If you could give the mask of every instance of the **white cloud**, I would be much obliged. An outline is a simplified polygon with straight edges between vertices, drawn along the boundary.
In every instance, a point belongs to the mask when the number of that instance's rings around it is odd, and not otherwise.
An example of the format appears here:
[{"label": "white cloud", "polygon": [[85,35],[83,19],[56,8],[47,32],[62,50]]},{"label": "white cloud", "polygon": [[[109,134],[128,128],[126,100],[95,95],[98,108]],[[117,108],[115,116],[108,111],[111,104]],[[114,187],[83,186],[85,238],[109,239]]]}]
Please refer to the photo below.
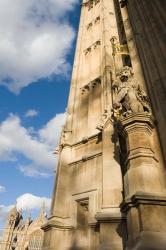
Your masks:
[{"label": "white cloud", "polygon": [[7,216],[9,212],[13,207],[13,205],[9,206],[0,205],[0,224],[2,225],[6,222]]},{"label": "white cloud", "polygon": [[66,114],[64,113],[60,114],[58,114],[52,119],[40,130],[39,131],[39,135],[42,141],[51,146],[56,145],[58,140],[59,140],[59,136],[61,133],[62,126],[63,126],[65,122]]},{"label": "white cloud", "polygon": [[16,205],[18,210],[21,209],[25,210],[28,209],[30,210],[35,209],[40,209],[42,206],[44,202],[46,208],[49,209],[50,209],[51,201],[51,199],[44,197],[40,197],[27,193],[28,194],[23,194],[23,195],[17,198]]},{"label": "white cloud", "polygon": [[41,169],[38,169],[38,166],[31,164],[27,165],[19,166],[19,170],[21,171],[24,176],[32,177],[41,178],[39,177],[43,178],[47,178],[52,174],[48,173],[49,172],[45,170],[45,172],[41,172]]},{"label": "white cloud", "polygon": [[67,52],[71,47],[75,33],[71,26],[65,18],[68,11],[72,10],[75,4],[78,3],[78,0],[42,0],[38,1],[34,0],[1,0],[0,3],[0,76],[0,84],[8,87],[13,92],[17,93],[24,87],[33,82],[37,82],[40,78],[49,77],[54,74],[64,73],[68,66],[66,59]]},{"label": "white cloud", "polygon": [[[16,204],[17,210],[18,210],[22,209],[23,211],[30,210],[33,214],[34,210],[40,210],[44,203],[47,212],[49,212],[51,204],[51,199],[46,197],[42,197],[36,196],[32,194],[28,193],[27,193],[20,196],[16,199]],[[3,206],[5,205],[0,205],[0,223],[2,226],[6,222],[7,216],[9,212],[14,206],[15,205]]]},{"label": "white cloud", "polygon": [[6,190],[6,189],[4,186],[0,186],[0,193],[7,191]]},{"label": "white cloud", "polygon": [[31,109],[29,110],[25,113],[25,117],[33,117],[38,116],[39,112],[37,110]]},{"label": "white cloud", "polygon": [[[64,121],[65,114],[58,114],[50,121],[40,130],[36,131],[33,129],[27,129],[21,125],[21,121],[19,117],[15,115],[11,115],[4,121],[0,125],[0,161],[13,161],[15,160],[19,168],[24,175],[32,176],[37,177],[46,177],[53,173],[53,169],[55,168],[56,160],[55,156],[53,153],[54,148],[58,145],[59,141],[60,131]],[[28,160],[28,164],[17,163],[17,154],[22,155]],[[33,133],[30,132],[33,131]]]}]

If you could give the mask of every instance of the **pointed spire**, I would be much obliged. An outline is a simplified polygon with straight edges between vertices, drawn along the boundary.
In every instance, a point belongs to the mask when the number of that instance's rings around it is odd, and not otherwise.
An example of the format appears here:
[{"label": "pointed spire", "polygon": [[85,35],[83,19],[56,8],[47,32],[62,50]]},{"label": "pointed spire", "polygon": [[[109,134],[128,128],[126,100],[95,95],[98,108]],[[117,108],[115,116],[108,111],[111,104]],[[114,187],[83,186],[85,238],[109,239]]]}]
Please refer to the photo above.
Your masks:
[{"label": "pointed spire", "polygon": [[11,225],[9,226],[14,225],[15,220],[17,219],[18,213],[16,206],[16,205],[9,211],[8,215],[8,219],[7,224]]},{"label": "pointed spire", "polygon": [[29,209],[27,207],[26,212],[26,226],[28,227],[30,225],[31,221],[31,214]]},{"label": "pointed spire", "polygon": [[16,204],[9,212],[9,216],[14,215],[12,216],[17,216],[18,212],[16,206]]},{"label": "pointed spire", "polygon": [[26,217],[27,219],[31,219],[31,213],[29,208],[27,208],[26,211]]},{"label": "pointed spire", "polygon": [[45,203],[43,200],[43,202],[40,213],[45,214],[46,210]]},{"label": "pointed spire", "polygon": [[46,208],[44,200],[40,210],[39,217],[41,219],[45,218],[46,216]]}]

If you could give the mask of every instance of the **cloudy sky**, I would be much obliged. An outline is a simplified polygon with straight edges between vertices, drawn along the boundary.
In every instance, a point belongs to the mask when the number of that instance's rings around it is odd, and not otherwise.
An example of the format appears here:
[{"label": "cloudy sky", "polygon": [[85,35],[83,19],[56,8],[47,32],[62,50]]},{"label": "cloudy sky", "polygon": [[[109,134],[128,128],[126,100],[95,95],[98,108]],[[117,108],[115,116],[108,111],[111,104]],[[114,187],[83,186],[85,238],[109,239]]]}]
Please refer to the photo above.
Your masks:
[{"label": "cloudy sky", "polygon": [[0,0],[0,229],[2,229],[6,214],[11,208],[15,204],[24,210],[30,209],[33,217],[37,214],[44,201],[48,210],[50,205],[50,198],[52,193],[54,180],[54,173],[56,166],[56,159],[52,152],[58,144],[61,128],[65,120],[65,111],[67,104],[75,45],[75,40],[78,28],[80,5],[79,7],[80,0]]}]

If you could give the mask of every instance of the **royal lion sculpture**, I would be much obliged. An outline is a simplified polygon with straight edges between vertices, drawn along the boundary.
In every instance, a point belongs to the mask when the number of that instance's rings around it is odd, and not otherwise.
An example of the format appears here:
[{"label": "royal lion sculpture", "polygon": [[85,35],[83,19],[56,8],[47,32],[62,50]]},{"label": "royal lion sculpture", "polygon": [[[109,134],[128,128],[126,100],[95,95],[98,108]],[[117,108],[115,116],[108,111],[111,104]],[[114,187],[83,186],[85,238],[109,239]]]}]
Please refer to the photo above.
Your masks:
[{"label": "royal lion sculpture", "polygon": [[115,117],[118,116],[126,116],[127,114],[143,112],[147,112],[149,113],[151,112],[149,99],[142,87],[135,78],[134,75],[133,71],[131,67],[126,66],[121,69],[121,70],[117,75],[113,85],[114,95],[114,99],[113,106]]}]

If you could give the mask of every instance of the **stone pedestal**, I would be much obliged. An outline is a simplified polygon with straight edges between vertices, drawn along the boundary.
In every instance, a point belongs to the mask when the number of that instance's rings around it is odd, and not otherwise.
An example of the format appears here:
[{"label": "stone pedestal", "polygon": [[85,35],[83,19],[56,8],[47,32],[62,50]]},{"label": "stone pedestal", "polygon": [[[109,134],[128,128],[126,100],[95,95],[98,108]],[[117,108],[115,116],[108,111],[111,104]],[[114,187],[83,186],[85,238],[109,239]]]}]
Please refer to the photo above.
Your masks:
[{"label": "stone pedestal", "polygon": [[98,250],[122,250],[125,244],[126,240],[126,230],[125,219],[121,213],[104,213],[100,212],[102,213],[97,213],[96,218],[97,220],[100,225],[100,229],[99,246]]},{"label": "stone pedestal", "polygon": [[123,165],[124,195],[124,201],[121,207],[122,212],[126,213],[128,232],[128,249],[146,250],[153,250],[166,249],[166,239],[164,236],[166,233],[166,195],[163,183],[163,172],[161,171],[160,164],[156,158],[154,150],[152,146],[153,124],[153,120],[151,115],[147,113],[130,114],[120,121],[121,129],[120,133],[124,139],[126,150],[126,158],[122,165]]},{"label": "stone pedestal", "polygon": [[[74,246],[75,242],[73,240],[73,233],[75,229],[74,227],[70,226],[66,226],[61,223],[54,218],[52,217],[53,218],[49,218],[47,223],[46,224],[42,226],[42,230],[44,230],[45,234],[42,250],[60,249],[65,250],[74,249]],[[69,248],[72,246],[73,248]]]}]

